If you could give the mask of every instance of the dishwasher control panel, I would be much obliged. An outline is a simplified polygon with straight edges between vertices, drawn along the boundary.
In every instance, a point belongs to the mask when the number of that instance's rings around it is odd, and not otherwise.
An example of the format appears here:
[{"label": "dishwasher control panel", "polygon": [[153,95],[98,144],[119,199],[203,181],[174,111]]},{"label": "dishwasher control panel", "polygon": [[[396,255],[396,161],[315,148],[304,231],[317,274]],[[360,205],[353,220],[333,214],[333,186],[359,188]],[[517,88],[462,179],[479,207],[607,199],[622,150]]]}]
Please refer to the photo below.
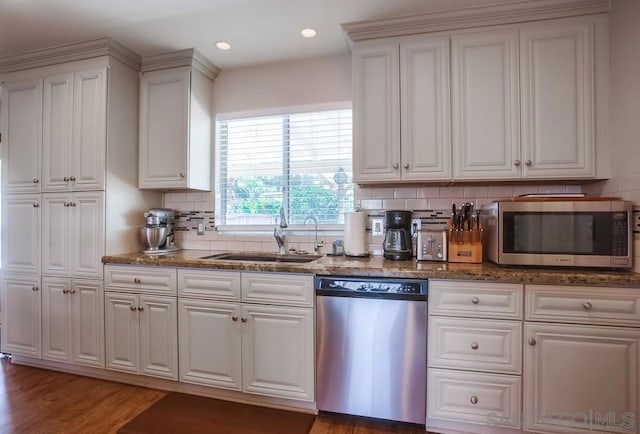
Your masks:
[{"label": "dishwasher control panel", "polygon": [[316,291],[323,291],[348,292],[356,293],[383,294],[413,295],[427,295],[427,282],[418,280],[361,278],[353,277],[319,276],[316,279]]}]

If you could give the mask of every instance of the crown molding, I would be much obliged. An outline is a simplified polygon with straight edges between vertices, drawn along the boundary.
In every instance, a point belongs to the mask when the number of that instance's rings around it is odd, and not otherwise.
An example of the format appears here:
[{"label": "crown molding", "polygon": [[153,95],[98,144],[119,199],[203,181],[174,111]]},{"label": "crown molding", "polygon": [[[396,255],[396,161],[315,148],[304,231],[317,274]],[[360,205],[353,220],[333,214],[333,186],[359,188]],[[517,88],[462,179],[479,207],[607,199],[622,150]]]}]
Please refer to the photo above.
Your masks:
[{"label": "crown molding", "polygon": [[478,6],[452,11],[444,11],[368,21],[351,22],[342,24],[342,28],[350,41],[358,41],[370,39],[436,32],[494,25],[507,24],[593,14],[609,12],[610,0],[524,0],[519,2],[509,3],[499,3],[487,6]]},{"label": "crown molding", "polygon": [[129,49],[120,43],[110,38],[101,38],[93,40],[77,43],[65,44],[42,49],[34,50],[14,55],[0,57],[0,72],[3,73],[48,66],[58,64],[104,56],[110,56],[123,62],[133,69],[139,72],[141,61],[140,56]]},{"label": "crown molding", "polygon": [[167,69],[177,67],[191,67],[196,69],[204,74],[213,80],[219,74],[219,68],[212,63],[202,54],[193,48],[190,48],[161,54],[143,57],[141,71],[146,72],[157,70]]}]

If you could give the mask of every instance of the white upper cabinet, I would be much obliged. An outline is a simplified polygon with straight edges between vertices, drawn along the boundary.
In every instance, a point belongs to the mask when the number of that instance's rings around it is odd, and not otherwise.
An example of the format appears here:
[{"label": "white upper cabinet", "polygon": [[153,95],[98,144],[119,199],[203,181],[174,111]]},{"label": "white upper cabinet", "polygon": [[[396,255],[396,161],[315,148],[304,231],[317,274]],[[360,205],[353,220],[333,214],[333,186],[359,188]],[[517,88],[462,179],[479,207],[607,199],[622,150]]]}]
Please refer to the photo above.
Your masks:
[{"label": "white upper cabinet", "polygon": [[353,56],[354,98],[354,175],[356,182],[377,182],[407,180],[419,181],[450,178],[449,72],[449,37],[420,36],[386,41],[363,42],[354,45]]},{"label": "white upper cabinet", "polygon": [[520,174],[519,90],[518,83],[518,29],[487,31],[452,36],[452,106],[454,179],[485,179],[518,178]]},{"label": "white upper cabinet", "polygon": [[353,150],[354,178],[355,182],[400,180],[400,106],[399,71],[399,50],[397,41],[379,43],[381,42],[357,44],[353,50],[353,129]]},{"label": "white upper cabinet", "polygon": [[520,51],[522,90],[522,116],[523,176],[527,178],[594,177],[594,135],[593,102],[594,85],[593,22],[589,20],[580,20],[566,23],[536,23],[527,25],[521,30]]},{"label": "white upper cabinet", "polygon": [[70,187],[69,178],[71,171],[71,152],[73,109],[73,72],[45,76],[44,81],[43,126],[43,146],[42,150],[43,160],[42,171],[43,191],[67,191]]},{"label": "white upper cabinet", "polygon": [[212,170],[211,164],[212,150],[211,124],[212,120],[212,85],[218,69],[192,49],[144,58],[143,62],[140,95],[140,138],[139,161],[139,187],[149,189],[180,189],[211,190]]},{"label": "white upper cabinet", "polygon": [[2,188],[5,193],[40,193],[42,141],[42,130],[43,82],[42,78],[11,81],[2,84],[3,97],[2,104],[2,159],[3,163],[2,178]]}]

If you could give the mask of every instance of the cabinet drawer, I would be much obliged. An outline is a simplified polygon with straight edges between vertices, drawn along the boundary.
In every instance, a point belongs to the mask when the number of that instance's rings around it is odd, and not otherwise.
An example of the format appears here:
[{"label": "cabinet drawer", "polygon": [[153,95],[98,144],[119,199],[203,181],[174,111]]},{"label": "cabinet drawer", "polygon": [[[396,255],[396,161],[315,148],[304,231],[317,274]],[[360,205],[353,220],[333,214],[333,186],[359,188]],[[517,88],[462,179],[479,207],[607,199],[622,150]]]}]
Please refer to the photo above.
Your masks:
[{"label": "cabinet drawer", "polygon": [[429,315],[462,316],[470,316],[477,318],[489,318],[522,319],[523,291],[523,285],[519,284],[497,283],[470,281],[449,281],[429,280]]},{"label": "cabinet drawer", "polygon": [[640,290],[632,288],[550,286],[546,285],[527,285],[525,308],[527,321],[535,321],[593,324],[612,325],[640,326]]},{"label": "cabinet drawer", "polygon": [[116,289],[122,292],[146,292],[158,294],[172,295],[176,295],[177,291],[177,271],[175,268],[153,267],[125,266],[112,266],[105,266],[105,289]]},{"label": "cabinet drawer", "polygon": [[521,383],[520,377],[506,375],[475,373],[434,369],[428,369],[427,423],[431,419],[437,419],[468,423],[516,428],[520,428],[521,401],[520,397]]},{"label": "cabinet drawer", "polygon": [[232,271],[195,270],[189,269],[178,269],[178,294],[183,297],[214,299],[229,301],[240,301],[241,273]]},{"label": "cabinet drawer", "polygon": [[314,294],[313,284],[314,280],[313,276],[309,275],[297,275],[274,273],[242,273],[242,302],[298,306],[313,306]]},{"label": "cabinet drawer", "polygon": [[465,369],[476,371],[482,371],[517,374],[521,372],[522,322],[500,320],[496,321],[484,320],[431,317],[428,324],[428,359],[430,367]]}]

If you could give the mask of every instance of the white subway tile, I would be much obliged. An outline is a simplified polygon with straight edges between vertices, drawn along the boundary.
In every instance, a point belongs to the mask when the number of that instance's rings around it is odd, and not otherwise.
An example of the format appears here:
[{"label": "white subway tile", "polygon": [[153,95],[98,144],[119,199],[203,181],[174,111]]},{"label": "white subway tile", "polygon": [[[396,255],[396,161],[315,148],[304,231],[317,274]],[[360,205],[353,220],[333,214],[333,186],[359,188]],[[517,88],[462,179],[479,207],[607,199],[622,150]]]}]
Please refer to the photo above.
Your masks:
[{"label": "white subway tile", "polygon": [[183,249],[204,250],[210,250],[210,242],[208,241],[185,240],[184,240],[182,243],[182,247]]},{"label": "white subway tile", "polygon": [[425,198],[429,199],[434,198],[439,198],[440,196],[440,188],[438,187],[421,187],[417,188],[417,198]]},{"label": "white subway tile", "polygon": [[540,193],[540,189],[538,185],[519,185],[513,187],[513,196],[519,196],[525,194],[531,194]]},{"label": "white subway tile", "polygon": [[210,246],[211,250],[229,250],[228,243],[225,241],[216,240],[218,241],[212,241],[210,242]]},{"label": "white subway tile", "polygon": [[372,199],[390,199],[394,198],[394,189],[392,188],[374,188],[372,189],[372,193],[371,195]]},{"label": "white subway tile", "polygon": [[402,210],[406,209],[405,199],[386,199],[384,200],[383,201],[383,208],[386,210]]},{"label": "white subway tile", "polygon": [[539,191],[539,193],[546,194],[565,193],[565,186],[564,184],[562,185],[546,185],[540,186]]},{"label": "white subway tile", "polygon": [[583,187],[582,185],[574,184],[567,184],[565,187],[565,192],[568,193],[582,193],[583,191]]},{"label": "white subway tile", "polygon": [[261,242],[253,241],[246,241],[242,243],[243,245],[243,249],[247,251],[261,251],[262,247],[262,243]]},{"label": "white subway tile", "polygon": [[465,198],[470,198],[487,197],[489,196],[488,191],[488,187],[484,186],[472,186],[466,187],[465,185],[464,189],[463,194]]},{"label": "white subway tile", "polygon": [[411,210],[421,210],[428,209],[428,199],[406,199],[405,203],[406,209]]},{"label": "white subway tile", "polygon": [[513,186],[493,186],[489,187],[487,196],[495,198],[508,198],[513,197]]},{"label": "white subway tile", "polygon": [[444,199],[440,198],[438,199],[429,199],[428,204],[428,209],[437,210],[447,210],[451,209],[452,204],[454,200],[455,199]]},{"label": "white subway tile", "polygon": [[361,200],[357,201],[357,202],[363,210],[364,209],[370,210],[381,209],[383,208],[383,201],[379,199],[363,199],[365,200]]},{"label": "white subway tile", "polygon": [[240,241],[228,241],[227,244],[229,250],[243,250],[244,248],[244,243]]},{"label": "white subway tile", "polygon": [[460,198],[464,197],[464,188],[462,187],[440,187],[440,191],[439,196],[441,198]]},{"label": "white subway tile", "polygon": [[394,198],[399,199],[412,199],[417,197],[417,195],[416,188],[407,187],[404,187],[400,188],[395,188],[394,191]]},{"label": "white subway tile", "polygon": [[355,185],[354,195],[355,199],[371,199],[372,197],[372,190],[371,188],[361,187],[357,185]]}]

